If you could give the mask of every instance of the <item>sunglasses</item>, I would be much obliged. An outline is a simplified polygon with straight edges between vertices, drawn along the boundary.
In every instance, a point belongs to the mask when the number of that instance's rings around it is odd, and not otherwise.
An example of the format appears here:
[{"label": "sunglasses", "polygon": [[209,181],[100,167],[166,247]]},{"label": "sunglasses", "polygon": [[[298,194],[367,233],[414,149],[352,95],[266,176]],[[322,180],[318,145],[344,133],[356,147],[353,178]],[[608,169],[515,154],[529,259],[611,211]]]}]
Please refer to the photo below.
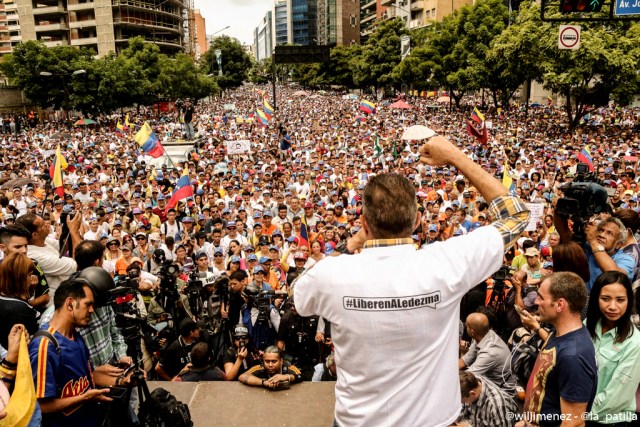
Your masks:
[{"label": "sunglasses", "polygon": [[220,255],[218,254],[213,256],[216,258],[220,258],[224,256],[222,255]]},{"label": "sunglasses", "polygon": [[228,230],[234,230],[237,228],[235,227],[227,227]]},{"label": "sunglasses", "polygon": [[144,237],[137,237],[136,240],[141,241],[146,240],[146,238]]}]

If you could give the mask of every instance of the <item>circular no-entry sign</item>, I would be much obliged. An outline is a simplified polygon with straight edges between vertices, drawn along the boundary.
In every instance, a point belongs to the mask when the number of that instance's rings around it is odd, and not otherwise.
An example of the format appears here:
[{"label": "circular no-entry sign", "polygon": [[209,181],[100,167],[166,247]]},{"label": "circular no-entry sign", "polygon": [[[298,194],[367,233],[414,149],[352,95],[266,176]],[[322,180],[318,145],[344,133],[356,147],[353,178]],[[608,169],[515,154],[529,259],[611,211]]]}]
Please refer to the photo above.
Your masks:
[{"label": "circular no-entry sign", "polygon": [[560,28],[558,46],[561,49],[567,49],[572,50],[578,48],[580,44],[580,40],[581,30],[580,26],[572,25],[561,25]]}]

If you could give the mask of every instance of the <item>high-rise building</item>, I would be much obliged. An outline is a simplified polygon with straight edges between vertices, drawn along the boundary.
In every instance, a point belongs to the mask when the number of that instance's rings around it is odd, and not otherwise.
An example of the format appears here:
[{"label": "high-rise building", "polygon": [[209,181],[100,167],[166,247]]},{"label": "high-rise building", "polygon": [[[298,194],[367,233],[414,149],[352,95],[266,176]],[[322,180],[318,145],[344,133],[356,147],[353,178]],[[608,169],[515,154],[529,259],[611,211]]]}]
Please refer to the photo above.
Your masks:
[{"label": "high-rise building", "polygon": [[195,25],[196,45],[196,49],[194,58],[197,60],[203,55],[205,54],[209,47],[207,40],[206,33],[206,20],[202,15],[199,9],[194,10]]},{"label": "high-rise building", "polygon": [[360,30],[361,38],[366,39],[373,31],[377,20],[383,18],[383,13],[387,11],[387,6],[382,6],[382,0],[360,0]]},{"label": "high-rise building", "polygon": [[350,0],[317,0],[318,21],[318,44],[327,45],[347,46],[359,43],[360,39],[360,5],[358,1]]},{"label": "high-rise building", "polygon": [[274,27],[272,32],[274,40],[273,46],[289,44],[289,23],[288,0],[276,0],[273,12],[273,23]]},{"label": "high-rise building", "polygon": [[258,26],[254,31],[254,48],[255,50],[254,55],[257,61],[260,61],[270,57],[273,52],[273,42],[274,38],[272,33],[273,27],[272,11],[268,11]]},{"label": "high-rise building", "polygon": [[4,0],[4,2],[0,2],[0,57],[11,52],[13,47],[22,40],[17,5],[14,0]]},{"label": "high-rise building", "polygon": [[297,45],[317,45],[317,0],[288,0],[288,6],[290,17],[290,43]]},{"label": "high-rise building", "polygon": [[62,45],[81,46],[93,48],[100,57],[111,51],[118,51],[126,47],[130,38],[142,35],[146,40],[157,44],[163,52],[170,54],[185,51],[193,54],[195,47],[195,28],[189,32],[189,28],[193,28],[195,20],[190,0],[24,0],[14,0],[17,4],[22,40],[41,40],[48,46]]}]

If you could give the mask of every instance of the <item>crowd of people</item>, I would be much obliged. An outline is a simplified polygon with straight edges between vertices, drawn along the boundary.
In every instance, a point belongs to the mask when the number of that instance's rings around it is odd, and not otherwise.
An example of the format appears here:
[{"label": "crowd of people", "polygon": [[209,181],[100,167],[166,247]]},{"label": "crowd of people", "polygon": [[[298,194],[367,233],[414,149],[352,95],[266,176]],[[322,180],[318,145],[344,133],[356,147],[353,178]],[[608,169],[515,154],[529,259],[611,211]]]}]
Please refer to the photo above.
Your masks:
[{"label": "crowd of people", "polygon": [[[255,110],[263,108],[264,87],[244,86],[215,101],[181,104],[182,111],[162,113],[144,109],[121,116],[97,116],[95,126],[77,127],[70,121],[15,117],[0,126],[0,316],[1,376],[10,391],[16,379],[15,324],[32,337],[29,349],[37,404],[30,425],[95,425],[106,417],[111,424],[137,425],[135,376],[168,381],[236,381],[280,391],[299,381],[336,381],[336,425],[560,425],[559,415],[574,416],[572,425],[632,425],[637,419],[636,393],[640,380],[637,281],[640,262],[638,189],[640,109],[614,107],[595,109],[570,133],[564,110],[558,106],[485,110],[483,124],[490,134],[486,143],[466,130],[476,99],[453,112],[429,98],[402,97],[412,108],[397,109],[382,100],[371,115],[359,110],[360,101],[341,93],[302,93],[298,88],[278,87],[277,111],[264,126]],[[147,120],[162,143],[183,138],[195,148],[184,161],[157,163],[132,138]],[[69,166],[62,172],[63,188],[53,189],[50,170],[57,146]],[[439,135],[423,140],[402,140],[403,131],[415,124],[427,125]],[[597,183],[610,193],[607,199],[594,189],[566,191],[575,179]],[[179,201],[173,194],[186,174],[192,191]],[[248,141],[248,151],[229,155],[228,142]],[[109,392],[113,386],[129,389],[122,403]],[[130,410],[107,411],[111,404]],[[71,359],[76,368],[61,368]]]}]

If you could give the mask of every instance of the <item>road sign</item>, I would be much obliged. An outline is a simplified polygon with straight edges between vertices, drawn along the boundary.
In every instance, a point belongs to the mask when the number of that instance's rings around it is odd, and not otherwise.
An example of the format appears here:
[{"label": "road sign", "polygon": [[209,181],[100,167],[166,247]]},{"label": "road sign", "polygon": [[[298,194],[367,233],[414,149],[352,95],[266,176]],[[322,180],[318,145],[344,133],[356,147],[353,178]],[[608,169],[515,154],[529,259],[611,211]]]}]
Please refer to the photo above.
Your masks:
[{"label": "road sign", "polygon": [[575,50],[579,48],[580,44],[581,31],[581,27],[577,25],[561,25],[559,31],[558,48],[566,50]]},{"label": "road sign", "polygon": [[640,15],[640,0],[615,0],[615,15],[617,16],[636,15]]}]

